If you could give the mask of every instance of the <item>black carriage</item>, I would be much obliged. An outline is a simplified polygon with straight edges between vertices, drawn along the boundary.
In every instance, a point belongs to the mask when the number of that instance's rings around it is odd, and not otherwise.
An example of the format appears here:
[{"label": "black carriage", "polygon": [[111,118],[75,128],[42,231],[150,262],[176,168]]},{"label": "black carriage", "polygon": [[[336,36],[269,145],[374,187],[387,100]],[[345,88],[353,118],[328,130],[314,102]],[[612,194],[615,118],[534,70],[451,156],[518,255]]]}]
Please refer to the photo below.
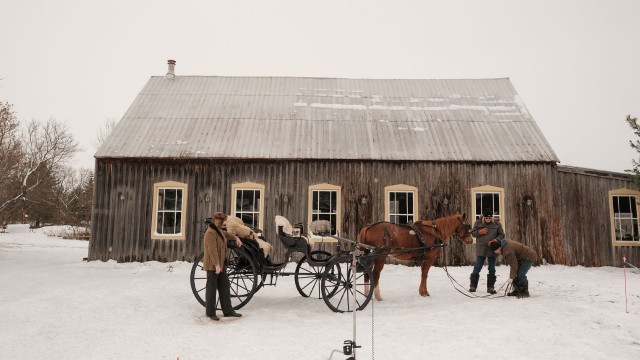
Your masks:
[{"label": "black carriage", "polygon": [[[279,226],[277,235],[286,250],[283,263],[273,263],[265,258],[261,250],[254,241],[242,238],[243,246],[237,247],[235,241],[228,241],[227,268],[230,284],[232,306],[236,310],[245,306],[260,288],[270,285],[276,285],[278,278],[282,276],[294,276],[296,288],[302,297],[323,299],[326,305],[335,312],[347,312],[364,309],[371,299],[373,291],[370,261],[372,255],[365,255],[356,250],[355,283],[354,289],[353,264],[356,243],[350,240],[340,239],[350,245],[341,248],[333,255],[327,251],[319,250],[313,251],[306,237],[287,235]],[[205,306],[206,273],[203,269],[202,253],[195,258],[190,277],[192,291],[198,302]],[[291,261],[295,253],[301,253],[302,257],[297,262],[294,272],[286,272],[285,268]]]}]

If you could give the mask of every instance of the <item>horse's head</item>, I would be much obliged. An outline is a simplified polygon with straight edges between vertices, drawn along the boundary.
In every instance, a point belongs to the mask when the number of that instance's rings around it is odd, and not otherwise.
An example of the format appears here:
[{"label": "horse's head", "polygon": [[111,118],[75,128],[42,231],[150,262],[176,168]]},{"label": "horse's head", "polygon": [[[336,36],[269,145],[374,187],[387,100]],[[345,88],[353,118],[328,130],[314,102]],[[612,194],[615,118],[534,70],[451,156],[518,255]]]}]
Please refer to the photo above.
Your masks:
[{"label": "horse's head", "polygon": [[456,218],[460,221],[454,232],[455,235],[462,239],[465,244],[470,244],[474,241],[471,235],[471,227],[468,221],[466,213],[461,215],[456,215]]}]

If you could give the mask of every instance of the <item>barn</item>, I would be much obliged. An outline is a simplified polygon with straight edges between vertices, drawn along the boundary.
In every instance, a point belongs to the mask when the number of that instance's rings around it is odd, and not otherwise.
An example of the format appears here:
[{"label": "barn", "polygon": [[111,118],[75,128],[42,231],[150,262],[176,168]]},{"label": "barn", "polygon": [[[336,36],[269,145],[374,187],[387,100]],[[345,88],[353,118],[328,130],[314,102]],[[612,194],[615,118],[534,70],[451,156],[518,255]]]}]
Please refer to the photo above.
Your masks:
[{"label": "barn", "polygon": [[[638,263],[640,259],[638,220],[638,192],[630,175],[559,165],[559,160],[508,78],[486,79],[359,79],[292,77],[181,76],[175,73],[175,61],[170,59],[166,76],[152,76],[95,155],[95,186],[88,260],[117,260],[121,262],[193,260],[202,249],[203,220],[217,210],[234,215],[259,228],[274,247],[273,261],[282,260],[284,250],[275,235],[274,216],[281,215],[302,225],[314,247],[331,248],[334,240],[308,231],[310,222],[320,219],[330,221],[333,233],[354,240],[361,226],[381,220],[402,223],[466,212],[472,219],[479,216],[482,208],[491,207],[503,223],[507,237],[532,246],[546,263],[592,266],[621,266],[623,256]],[[439,263],[451,265],[470,265],[475,260],[475,246],[451,240]]]}]

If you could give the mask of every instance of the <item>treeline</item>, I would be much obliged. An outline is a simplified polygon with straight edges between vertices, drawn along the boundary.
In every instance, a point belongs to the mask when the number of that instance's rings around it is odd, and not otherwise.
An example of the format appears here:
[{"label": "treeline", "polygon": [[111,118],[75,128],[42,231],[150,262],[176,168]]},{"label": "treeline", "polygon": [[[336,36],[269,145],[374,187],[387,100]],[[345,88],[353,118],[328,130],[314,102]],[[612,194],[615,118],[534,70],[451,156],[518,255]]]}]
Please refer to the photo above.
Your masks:
[{"label": "treeline", "polygon": [[28,223],[35,227],[39,227],[45,224],[62,224],[77,227],[88,226],[90,221],[93,191],[93,172],[88,169],[76,169],[66,165],[79,150],[79,145],[74,139],[67,125],[52,118],[45,122],[31,120],[22,127],[10,103],[0,102],[0,225],[12,223]]}]

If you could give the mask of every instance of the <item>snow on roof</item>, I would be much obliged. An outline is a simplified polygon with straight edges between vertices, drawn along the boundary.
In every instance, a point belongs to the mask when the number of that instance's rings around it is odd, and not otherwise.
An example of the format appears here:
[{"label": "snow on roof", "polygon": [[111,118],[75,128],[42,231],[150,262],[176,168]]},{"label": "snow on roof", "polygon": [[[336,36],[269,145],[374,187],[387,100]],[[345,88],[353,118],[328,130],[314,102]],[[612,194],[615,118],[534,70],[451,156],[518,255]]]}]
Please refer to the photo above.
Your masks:
[{"label": "snow on roof", "polygon": [[235,158],[258,159],[347,159],[382,160],[559,162],[557,157],[508,79],[405,80],[274,77],[177,76],[173,79],[151,77],[111,135],[96,153],[95,158]]}]

